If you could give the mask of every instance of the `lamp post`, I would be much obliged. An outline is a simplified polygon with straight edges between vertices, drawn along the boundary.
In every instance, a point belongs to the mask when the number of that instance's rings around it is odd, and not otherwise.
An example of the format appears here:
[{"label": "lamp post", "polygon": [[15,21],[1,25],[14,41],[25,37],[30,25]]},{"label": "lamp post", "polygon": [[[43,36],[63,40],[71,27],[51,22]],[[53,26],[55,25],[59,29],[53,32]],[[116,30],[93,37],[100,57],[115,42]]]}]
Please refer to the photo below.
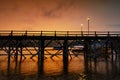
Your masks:
[{"label": "lamp post", "polygon": [[90,25],[89,27],[90,17],[87,18],[88,24],[88,36],[89,34],[89,29]]},{"label": "lamp post", "polygon": [[83,31],[82,30],[83,24],[81,24],[81,34],[83,37]]},{"label": "lamp post", "polygon": [[81,23],[81,33],[82,31],[83,23],[82,25]]}]

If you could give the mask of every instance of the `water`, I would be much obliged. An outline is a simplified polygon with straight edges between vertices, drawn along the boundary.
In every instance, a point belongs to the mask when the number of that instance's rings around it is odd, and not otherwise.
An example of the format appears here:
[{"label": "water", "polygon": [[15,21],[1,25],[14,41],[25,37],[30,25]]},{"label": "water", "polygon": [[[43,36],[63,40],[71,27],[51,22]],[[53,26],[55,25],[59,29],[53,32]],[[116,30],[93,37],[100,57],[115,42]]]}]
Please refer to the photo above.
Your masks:
[{"label": "water", "polygon": [[[51,55],[45,55],[46,58],[45,59],[43,65],[38,65],[38,57],[36,56],[31,59],[30,60],[31,55],[26,55],[26,59],[22,58],[22,60],[21,61],[19,56],[18,59],[18,61],[15,60],[14,56],[11,56],[10,61],[8,60],[8,56],[0,56],[0,80],[118,80],[120,79],[119,74],[120,76],[120,59],[118,55],[117,59],[114,55],[114,59],[111,59],[111,55],[107,60],[103,57],[99,57],[97,60],[97,61],[93,59],[90,61],[90,59],[86,60],[85,60],[82,52],[81,51],[80,55],[71,55],[71,58],[69,55],[69,61],[67,66],[65,66],[64,62],[63,64],[63,60],[62,55],[55,56],[51,58]],[[53,52],[52,50],[51,52]]]}]

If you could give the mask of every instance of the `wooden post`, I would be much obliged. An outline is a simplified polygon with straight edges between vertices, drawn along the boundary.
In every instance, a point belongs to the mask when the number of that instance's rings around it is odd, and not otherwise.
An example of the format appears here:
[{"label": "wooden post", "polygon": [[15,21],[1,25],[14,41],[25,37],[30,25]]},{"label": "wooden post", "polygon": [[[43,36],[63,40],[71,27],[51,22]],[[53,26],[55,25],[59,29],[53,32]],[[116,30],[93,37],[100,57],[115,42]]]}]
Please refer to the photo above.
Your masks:
[{"label": "wooden post", "polygon": [[95,32],[95,38],[97,35],[95,30]]},{"label": "wooden post", "polygon": [[[87,46],[88,44],[87,53],[89,56],[90,62],[91,64],[92,59],[91,46],[91,40],[87,40]],[[88,39],[89,39],[89,38],[88,37]]]},{"label": "wooden post", "polygon": [[44,70],[43,69],[44,57],[44,39],[40,39],[42,40],[39,40],[38,45],[38,75],[39,77],[42,73],[43,75]]},{"label": "wooden post", "polygon": [[37,44],[39,44],[38,47],[38,61],[44,61],[44,40],[43,39],[38,41],[40,42]]},{"label": "wooden post", "polygon": [[119,42],[120,39],[117,39],[117,42],[116,47],[117,45],[115,56],[115,60],[117,60],[119,51],[120,43],[119,45],[120,41]]},{"label": "wooden post", "polygon": [[16,46],[15,58],[16,63],[18,59],[18,46]]},{"label": "wooden post", "polygon": [[44,58],[44,41],[46,40],[42,39],[41,42],[41,59],[43,62]]},{"label": "wooden post", "polygon": [[108,53],[108,41],[106,41],[106,46],[105,57],[107,61]]},{"label": "wooden post", "polygon": [[23,47],[22,41],[21,40],[19,45],[20,49],[20,62],[22,59],[22,55],[23,55],[22,51],[22,47]]},{"label": "wooden post", "polygon": [[22,49],[23,49],[21,44],[20,49],[20,61],[22,60],[23,52],[22,54]]},{"label": "wooden post", "polygon": [[68,72],[68,40],[66,38],[63,43],[63,70],[66,75]]},{"label": "wooden post", "polygon": [[13,31],[11,30],[10,36],[13,36]]},{"label": "wooden post", "polygon": [[42,35],[42,30],[40,35],[41,37]]},{"label": "wooden post", "polygon": [[54,35],[56,38],[56,32],[55,30]]},{"label": "wooden post", "polygon": [[88,50],[87,52],[88,48],[87,41],[85,39],[84,44],[84,59],[88,58],[87,57],[87,56]]},{"label": "wooden post", "polygon": [[81,31],[81,36],[83,36],[83,31]]},{"label": "wooden post", "polygon": [[67,38],[69,35],[69,31],[67,31]]},{"label": "wooden post", "polygon": [[10,74],[10,62],[11,50],[10,46],[9,45],[8,56],[8,62],[7,71],[9,77]]},{"label": "wooden post", "polygon": [[66,38],[63,43],[63,61],[68,61],[68,40]]},{"label": "wooden post", "polygon": [[8,56],[8,60],[10,60],[11,52],[11,47],[9,45]]},{"label": "wooden post", "polygon": [[27,29],[25,32],[25,36],[27,36]]},{"label": "wooden post", "polygon": [[113,42],[111,42],[111,49],[112,61],[113,59]]}]

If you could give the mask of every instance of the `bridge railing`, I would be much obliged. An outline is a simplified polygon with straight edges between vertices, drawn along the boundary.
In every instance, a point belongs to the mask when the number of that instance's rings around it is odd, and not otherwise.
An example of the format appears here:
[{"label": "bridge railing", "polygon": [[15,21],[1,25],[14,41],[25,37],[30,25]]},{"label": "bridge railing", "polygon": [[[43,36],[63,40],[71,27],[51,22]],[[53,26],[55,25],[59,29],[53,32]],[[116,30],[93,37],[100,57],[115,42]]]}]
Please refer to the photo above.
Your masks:
[{"label": "bridge railing", "polygon": [[7,30],[9,31],[3,30],[1,31],[0,32],[0,36],[120,36],[120,31],[89,31],[89,33],[88,35],[88,31],[15,31],[17,30],[13,31],[14,30],[11,31]]}]

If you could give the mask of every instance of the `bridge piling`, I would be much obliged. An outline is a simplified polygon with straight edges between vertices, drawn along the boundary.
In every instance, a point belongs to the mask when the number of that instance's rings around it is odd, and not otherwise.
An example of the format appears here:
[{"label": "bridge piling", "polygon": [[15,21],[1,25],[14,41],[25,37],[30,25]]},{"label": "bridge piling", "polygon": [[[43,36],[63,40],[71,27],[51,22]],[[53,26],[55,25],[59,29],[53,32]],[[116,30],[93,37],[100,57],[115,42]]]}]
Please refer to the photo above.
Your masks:
[{"label": "bridge piling", "polygon": [[113,61],[113,40],[111,43],[111,54],[112,58],[111,58]]},{"label": "bridge piling", "polygon": [[19,50],[20,54],[20,60],[22,60],[23,52],[23,44],[21,40],[19,43],[20,52]]},{"label": "bridge piling", "polygon": [[11,52],[11,47],[9,45],[8,56],[8,60],[10,60]]},{"label": "bridge piling", "polygon": [[11,47],[9,45],[8,54],[8,66],[7,64],[8,68],[7,66],[7,71],[8,75],[7,73],[8,77],[10,74],[10,61],[11,51]]},{"label": "bridge piling", "polygon": [[68,60],[68,40],[66,38],[63,43],[63,62],[69,61]]},{"label": "bridge piling", "polygon": [[45,60],[44,59],[44,48],[45,40],[43,38],[41,41],[41,61]]},{"label": "bridge piling", "polygon": [[39,40],[38,45],[38,61],[43,61],[44,59],[44,46],[45,48],[44,43],[45,45],[45,41],[46,40],[43,39]]},{"label": "bridge piling", "polygon": [[107,61],[108,53],[108,39],[105,44],[105,58]]},{"label": "bridge piling", "polygon": [[45,41],[46,40],[43,39],[39,40],[38,45],[38,53],[37,51],[38,55],[38,76],[42,75],[44,71],[43,69],[44,57],[44,45]]},{"label": "bridge piling", "polygon": [[15,61],[19,60],[18,59],[18,49],[20,48],[16,47],[15,57]]},{"label": "bridge piling", "polygon": [[119,42],[120,44],[120,39],[117,39],[116,47],[117,45],[116,49],[115,58],[116,61],[118,57],[118,55],[120,52],[120,46]]},{"label": "bridge piling", "polygon": [[63,69],[66,75],[68,72],[68,41],[65,37],[65,39],[63,43]]}]

